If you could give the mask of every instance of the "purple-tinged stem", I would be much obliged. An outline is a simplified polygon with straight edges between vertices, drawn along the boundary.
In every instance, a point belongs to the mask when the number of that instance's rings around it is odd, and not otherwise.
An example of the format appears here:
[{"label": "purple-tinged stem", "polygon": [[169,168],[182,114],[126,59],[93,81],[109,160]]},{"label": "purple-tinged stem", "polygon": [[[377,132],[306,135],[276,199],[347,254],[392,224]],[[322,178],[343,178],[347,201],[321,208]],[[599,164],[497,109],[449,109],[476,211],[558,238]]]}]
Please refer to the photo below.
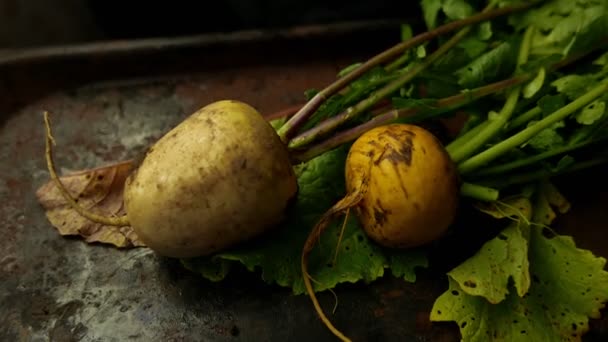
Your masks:
[{"label": "purple-tinged stem", "polygon": [[391,61],[405,51],[437,37],[464,27],[529,8],[536,3],[531,1],[530,3],[514,5],[482,12],[461,20],[451,22],[420,34],[408,40],[398,44],[373,57],[346,75],[340,78],[318,93],[308,102],[277,131],[282,140],[286,143],[293,135],[321,105],[327,99],[345,87],[353,81],[377,65]]},{"label": "purple-tinged stem", "polygon": [[[307,161],[345,143],[351,142],[369,130],[389,123],[397,119],[403,119],[409,117],[411,122],[416,122],[420,108],[413,107],[402,109],[394,109],[379,115],[362,124],[339,133],[299,153],[297,150],[291,150],[295,160],[299,162]],[[463,93],[444,98],[439,100],[434,104],[432,109],[453,109],[462,106],[486,96],[497,92],[523,83],[532,77],[528,74],[523,74],[515,77],[497,82]],[[424,119],[428,119],[429,115],[422,115]]]}]

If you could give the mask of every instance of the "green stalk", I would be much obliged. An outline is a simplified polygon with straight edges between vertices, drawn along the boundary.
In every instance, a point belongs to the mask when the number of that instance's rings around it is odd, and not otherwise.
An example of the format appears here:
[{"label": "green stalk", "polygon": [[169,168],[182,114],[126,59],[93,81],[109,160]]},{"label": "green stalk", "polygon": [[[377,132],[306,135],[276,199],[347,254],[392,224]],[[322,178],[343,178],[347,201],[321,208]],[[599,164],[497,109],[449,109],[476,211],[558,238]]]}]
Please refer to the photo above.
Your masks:
[{"label": "green stalk", "polygon": [[[396,120],[412,123],[416,123],[426,119],[442,116],[438,113],[449,113],[450,111],[502,90],[521,84],[529,79],[531,75],[522,74],[515,77],[490,84],[465,92],[438,100],[436,104],[433,105],[432,114],[415,107],[400,109],[393,109],[374,117],[368,121],[357,126],[340,132],[322,141],[303,150],[291,149],[290,151],[294,160],[301,162],[305,162],[330,150],[343,144],[348,143],[356,139],[365,132],[371,129],[394,122]],[[328,121],[335,119],[337,117],[331,117],[314,128],[321,127]]]},{"label": "green stalk", "polygon": [[497,200],[499,196],[499,191],[493,188],[488,187],[476,184],[468,183],[465,182],[461,185],[460,192],[461,195],[467,197],[475,199],[482,201],[486,201],[489,202]]},{"label": "green stalk", "polygon": [[[497,134],[506,124],[512,115],[519,99],[522,86],[517,86],[510,90],[506,101],[503,107],[499,113],[495,118],[488,117],[489,124],[480,132],[469,140],[465,142],[458,148],[449,145],[446,147],[450,152],[451,158],[458,163],[474,154],[478,150],[487,142]],[[525,33],[521,45],[517,62],[517,68],[526,63],[528,58],[532,38],[534,31],[534,26],[529,26]]]},{"label": "green stalk", "polygon": [[574,145],[567,145],[562,147],[549,150],[539,154],[511,162],[482,169],[481,171],[474,173],[474,176],[484,176],[502,174],[506,173],[518,168],[525,167],[551,157],[575,150],[586,146],[608,140],[608,137],[604,137],[594,141],[586,141],[578,143]]},{"label": "green stalk", "polygon": [[538,180],[582,170],[608,163],[608,157],[603,156],[576,163],[562,171],[554,171],[547,169],[540,169],[528,172],[508,175],[508,176],[481,182],[479,182],[485,186],[493,187],[499,189],[514,185],[523,184]]},{"label": "green stalk", "polygon": [[316,126],[312,129],[292,139],[288,144],[289,148],[299,148],[309,143],[323,135],[333,131],[339,126],[363,113],[373,106],[379,101],[398,90],[414,78],[421,72],[428,68],[439,58],[461,41],[469,32],[471,28],[467,26],[455,34],[452,38],[442,45],[434,52],[421,62],[414,66],[400,77],[374,92],[368,97],[355,105],[348,108],[342,113],[333,118],[335,119],[326,121],[321,125]]},{"label": "green stalk", "polygon": [[542,111],[540,107],[537,106],[533,108],[513,119],[510,124],[507,130],[510,131],[523,125],[535,118],[542,113]]},{"label": "green stalk", "polygon": [[427,31],[398,44],[386,50],[370,59],[343,77],[339,79],[318,93],[309,101],[289,120],[279,129],[278,134],[282,141],[287,142],[290,138],[307,120],[319,107],[324,101],[373,68],[378,65],[391,61],[401,54],[405,51],[437,37],[468,26],[476,24],[483,21],[487,21],[503,15],[506,15],[524,10],[537,4],[537,1],[532,1],[528,3],[520,4],[490,10],[494,5],[493,3],[481,12],[466,18],[448,23],[438,27],[430,31]]},{"label": "green stalk", "polygon": [[539,132],[555,123],[564,119],[586,105],[605,93],[608,89],[608,77],[594,88],[570,103],[541,120],[505,140],[502,141],[480,153],[459,164],[458,168],[461,174],[468,174],[483,166],[512,149],[519,146],[533,137]]},{"label": "green stalk", "polygon": [[410,56],[409,54],[403,54],[403,55],[385,67],[385,69],[387,72],[391,72],[396,70],[402,65],[409,60]]},{"label": "green stalk", "polygon": [[[417,108],[408,108],[404,109],[394,109],[378,115],[366,122],[355,127],[339,132],[334,135],[306,148],[289,149],[295,162],[305,162],[339,146],[353,141],[365,132],[371,129],[400,120],[406,121],[410,123],[415,123],[430,118],[440,117],[436,112],[432,114],[421,111]],[[531,79],[534,75],[526,73],[493,83],[465,92],[438,100],[433,109],[441,109],[441,113],[447,110],[452,110],[473,102],[484,97],[521,84]],[[559,61],[549,67],[550,72],[572,64],[592,52],[604,45],[598,45],[587,51],[579,53]],[[336,117],[332,117],[317,125],[322,127],[326,121],[330,121],[336,119]]]},{"label": "green stalk", "polygon": [[486,129],[490,122],[486,120],[469,130],[459,137],[453,140],[450,144],[446,146],[446,150],[451,156],[453,153],[453,151],[459,149],[474,137],[478,135],[482,131]]}]

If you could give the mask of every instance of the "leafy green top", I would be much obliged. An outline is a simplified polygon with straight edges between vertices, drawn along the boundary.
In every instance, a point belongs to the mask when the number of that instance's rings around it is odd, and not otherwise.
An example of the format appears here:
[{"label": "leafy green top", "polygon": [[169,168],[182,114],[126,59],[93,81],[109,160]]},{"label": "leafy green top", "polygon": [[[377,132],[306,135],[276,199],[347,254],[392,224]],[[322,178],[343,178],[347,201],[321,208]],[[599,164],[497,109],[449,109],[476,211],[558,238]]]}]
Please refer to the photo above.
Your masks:
[{"label": "leafy green top", "polygon": [[[608,273],[604,270],[606,259],[594,256],[591,252],[577,248],[571,237],[558,235],[548,236],[545,231],[555,216],[550,202],[562,209],[568,206],[550,185],[545,184],[538,190],[532,221],[528,221],[531,215],[521,214],[495,238],[487,242],[476,255],[448,273],[449,289],[436,300],[431,315],[431,321],[456,321],[464,340],[473,341],[503,340],[508,341],[580,341],[581,337],[588,329],[588,318],[598,318],[600,310],[608,299]],[[513,283],[506,283],[506,274],[513,276]],[[529,229],[529,234],[521,234],[521,228]]]},{"label": "leafy green top", "polygon": [[[417,118],[423,120],[439,113],[449,115],[454,110],[435,107],[439,100],[502,79],[529,73],[528,82],[503,94],[472,102],[463,108],[474,116],[458,136],[466,141],[468,132],[478,133],[497,122],[499,105],[510,113],[469,158],[458,163],[475,167],[459,169],[464,180],[504,188],[514,184],[533,186],[508,188],[518,197],[502,200],[478,208],[500,220],[510,220],[504,229],[473,256],[446,274],[449,288],[434,304],[431,321],[457,321],[464,341],[503,340],[578,340],[588,328],[588,319],[597,317],[608,297],[608,272],[604,271],[605,260],[577,247],[571,237],[546,234],[555,215],[554,206],[564,213],[570,206],[550,183],[542,181],[555,173],[564,172],[608,156],[582,148],[607,141],[608,121],[605,104],[608,99],[608,53],[603,54],[591,64],[564,74],[550,69],[551,64],[588,50],[603,41],[608,30],[608,2],[601,0],[551,0],[521,14],[510,15],[507,19],[478,24],[472,32],[429,68],[416,75],[412,82],[390,95],[392,108],[420,108]],[[300,189],[296,204],[284,225],[261,239],[208,258],[183,261],[185,266],[212,280],[222,280],[233,266],[242,265],[251,271],[260,271],[263,281],[291,288],[296,295],[304,292],[299,265],[301,250],[308,234],[323,212],[344,195],[343,168],[348,146],[343,146],[296,167]],[[396,276],[415,281],[415,267],[427,267],[424,250],[394,251],[375,246],[363,233],[354,216],[346,220],[337,258],[335,251],[343,222],[334,222],[310,256],[309,267],[316,291],[328,290],[342,282],[372,281],[382,276],[387,268]],[[422,45],[386,66],[372,69],[342,92],[331,97],[315,112],[305,129],[364,99],[376,89],[406,72],[428,57],[427,45]],[[431,29],[442,22],[464,18],[481,9],[485,1],[445,0],[421,0],[426,25]],[[411,27],[404,25],[401,32],[404,40],[412,35]],[[531,38],[522,43],[522,31],[532,32]],[[339,77],[349,72],[356,64],[341,71]],[[530,55],[518,62],[522,50]],[[499,7],[515,1],[497,1]],[[498,151],[488,157],[488,151]]]},{"label": "leafy green top", "polygon": [[[241,264],[251,271],[261,271],[261,276],[264,281],[286,287],[290,287],[295,294],[305,293],[302,279],[299,260],[304,242],[310,231],[322,214],[345,193],[343,172],[347,148],[343,147],[325,154],[297,167],[299,190],[297,201],[286,222],[268,235],[237,248],[217,254],[210,258],[199,258],[181,261],[186,267],[201,274],[205,278],[216,281],[222,280],[228,273],[231,267]],[[315,282],[315,291],[334,288],[338,283],[363,281],[370,282],[384,275],[385,269],[390,268],[393,275],[409,281],[415,281],[415,267],[427,267],[427,260],[423,250],[391,251],[381,248],[366,237],[355,218],[351,214],[345,226],[337,257],[335,253],[342,222],[335,222],[320,239],[320,243],[310,256],[309,271]]]}]

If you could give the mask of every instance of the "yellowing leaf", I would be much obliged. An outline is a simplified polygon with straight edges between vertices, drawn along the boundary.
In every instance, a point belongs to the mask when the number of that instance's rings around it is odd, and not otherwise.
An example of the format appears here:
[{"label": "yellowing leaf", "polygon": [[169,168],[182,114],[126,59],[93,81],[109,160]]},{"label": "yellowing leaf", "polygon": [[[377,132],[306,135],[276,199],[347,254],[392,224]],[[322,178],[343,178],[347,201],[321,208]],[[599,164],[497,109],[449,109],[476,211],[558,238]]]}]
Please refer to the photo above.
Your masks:
[{"label": "yellowing leaf", "polygon": [[484,297],[488,302],[495,304],[504,300],[509,292],[508,287],[509,280],[513,279],[518,295],[522,296],[527,293],[530,285],[530,278],[528,270],[528,251],[529,221],[531,214],[531,202],[525,198],[520,198],[517,207],[508,207],[512,212],[521,208],[521,212],[516,215],[523,215],[516,219],[504,229],[493,239],[485,243],[476,254],[452,270],[448,274],[459,286],[465,294]]},{"label": "yellowing leaf", "polygon": [[594,256],[590,251],[577,248],[571,238],[566,236],[546,237],[542,234],[542,228],[535,227],[531,230],[530,245],[530,271],[532,282],[529,291],[523,298],[511,291],[505,300],[497,304],[491,304],[482,297],[467,294],[454,279],[449,278],[449,289],[438,298],[434,304],[430,317],[432,321],[455,321],[459,326],[463,341],[475,342],[480,341],[580,341],[583,334],[589,329],[588,322],[589,318],[600,318],[600,312],[608,298],[608,272],[604,271],[606,259]]},{"label": "yellowing leaf", "polygon": [[535,208],[533,218],[534,222],[544,226],[549,226],[557,216],[553,208],[555,207],[562,214],[566,213],[570,208],[570,203],[558,190],[554,185],[546,181],[540,183],[539,192],[536,197]]},{"label": "yellowing leaf", "polygon": [[[66,188],[81,206],[95,213],[106,216],[121,216],[125,214],[123,203],[123,190],[125,182],[132,169],[131,161],[126,161],[90,170],[82,170],[59,178]],[[90,221],[71,208],[58,189],[52,181],[48,181],[37,190],[36,195],[39,202],[45,210],[48,219],[61,235],[68,236],[82,236],[87,243],[102,243],[109,244],[119,247],[125,247],[144,246],[130,226],[118,227],[105,225]]]}]

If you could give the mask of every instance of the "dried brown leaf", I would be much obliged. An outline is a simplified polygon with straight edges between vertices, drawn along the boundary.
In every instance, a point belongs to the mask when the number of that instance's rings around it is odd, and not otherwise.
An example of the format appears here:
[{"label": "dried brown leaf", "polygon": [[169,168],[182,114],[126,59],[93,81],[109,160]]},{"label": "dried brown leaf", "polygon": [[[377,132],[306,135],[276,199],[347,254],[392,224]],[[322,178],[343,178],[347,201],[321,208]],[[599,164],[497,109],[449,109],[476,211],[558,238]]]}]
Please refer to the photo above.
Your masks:
[{"label": "dried brown leaf", "polygon": [[[106,225],[94,222],[82,216],[70,206],[51,179],[37,190],[36,195],[40,203],[46,211],[46,217],[62,236],[79,236],[89,243],[101,243],[110,244],[120,248],[145,246],[130,226],[119,227]],[[120,216],[125,215],[123,200],[124,184],[133,167],[133,161],[121,162],[93,169],[77,171],[68,175],[60,177],[61,182],[76,201],[83,207],[98,214],[106,216]]]}]

